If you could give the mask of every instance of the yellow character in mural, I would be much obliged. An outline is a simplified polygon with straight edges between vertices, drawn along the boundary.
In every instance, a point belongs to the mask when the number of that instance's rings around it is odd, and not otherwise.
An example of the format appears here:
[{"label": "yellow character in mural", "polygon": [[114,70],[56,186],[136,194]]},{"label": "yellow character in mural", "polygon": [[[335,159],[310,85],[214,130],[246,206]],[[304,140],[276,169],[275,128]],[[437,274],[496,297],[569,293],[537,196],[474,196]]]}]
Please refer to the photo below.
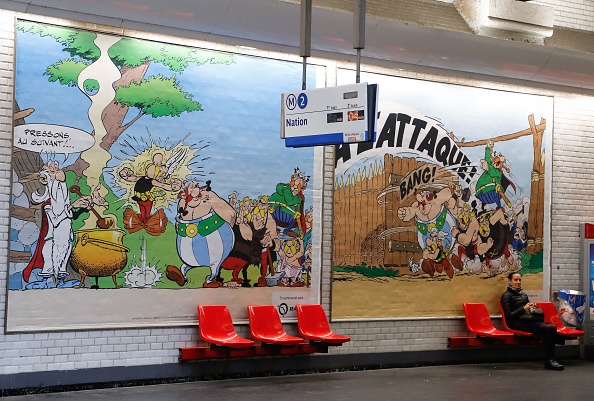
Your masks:
[{"label": "yellow character in mural", "polygon": [[165,230],[167,221],[164,212],[160,209],[154,214],[152,214],[152,208],[154,200],[158,196],[155,192],[159,189],[176,192],[180,190],[182,186],[182,181],[177,178],[171,178],[168,183],[165,179],[169,178],[167,165],[163,163],[163,153],[155,153],[152,158],[152,162],[146,169],[144,175],[135,175],[133,170],[129,167],[122,168],[119,172],[119,177],[126,181],[134,183],[134,194],[131,198],[138,204],[140,211],[139,215],[135,213],[128,207],[124,212],[124,221],[127,230],[131,233],[135,232],[143,228],[151,235],[159,235]]},{"label": "yellow character in mural", "polygon": [[300,262],[299,261],[304,254],[305,250],[304,251],[303,240],[300,238],[293,238],[295,239],[286,240],[279,251],[280,261],[277,265],[276,270],[279,273],[284,273],[281,281],[278,285],[282,287],[303,287],[305,282],[301,278],[302,271]]}]

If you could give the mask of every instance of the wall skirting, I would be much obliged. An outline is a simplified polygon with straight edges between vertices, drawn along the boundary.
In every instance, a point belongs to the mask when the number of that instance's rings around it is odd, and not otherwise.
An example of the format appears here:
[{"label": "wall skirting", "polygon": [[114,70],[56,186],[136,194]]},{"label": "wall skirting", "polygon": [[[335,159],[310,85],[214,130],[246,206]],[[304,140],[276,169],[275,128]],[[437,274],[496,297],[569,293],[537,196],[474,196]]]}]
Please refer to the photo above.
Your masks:
[{"label": "wall skirting", "polygon": [[[474,348],[447,350],[381,353],[295,356],[216,360],[205,360],[187,363],[125,367],[119,367],[26,373],[0,376],[0,396],[53,392],[72,391],[89,389],[209,380],[247,377],[270,376],[331,371],[362,370],[455,364],[500,363],[538,360],[543,358],[543,351],[541,346],[530,346],[526,347],[510,347]],[[580,345],[575,345],[557,346],[557,359],[580,359]]]}]

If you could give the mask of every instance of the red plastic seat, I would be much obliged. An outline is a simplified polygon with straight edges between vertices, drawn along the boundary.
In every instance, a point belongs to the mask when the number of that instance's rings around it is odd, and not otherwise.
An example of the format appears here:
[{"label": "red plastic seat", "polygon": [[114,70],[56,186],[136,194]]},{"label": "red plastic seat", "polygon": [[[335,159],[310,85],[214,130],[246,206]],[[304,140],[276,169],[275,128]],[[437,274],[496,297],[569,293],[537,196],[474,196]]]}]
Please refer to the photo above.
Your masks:
[{"label": "red plastic seat", "polygon": [[254,341],[240,337],[236,333],[230,313],[226,305],[198,305],[199,332],[202,339],[206,342],[220,346],[232,348],[246,348],[254,345]]},{"label": "red plastic seat", "polygon": [[251,336],[256,340],[260,341],[265,344],[269,344],[289,346],[295,345],[303,343],[304,339],[299,337],[289,335],[285,332],[278,312],[275,306],[271,305],[264,305],[252,306],[248,306],[248,312]]},{"label": "red plastic seat", "polygon": [[482,303],[463,303],[463,306],[466,319],[466,324],[469,331],[470,332],[478,336],[490,337],[504,340],[509,338],[513,338],[514,334],[510,332],[497,329],[493,324],[486,306]]},{"label": "red plastic seat", "polygon": [[334,345],[340,345],[349,341],[350,341],[350,337],[344,335],[336,334],[331,330],[325,313],[321,305],[317,304],[301,304],[296,306],[298,321],[298,329],[301,336],[311,341],[317,341]]},{"label": "red plastic seat", "polygon": [[501,313],[502,323],[505,329],[506,330],[515,334],[516,334],[527,337],[535,337],[535,334],[533,333],[517,330],[515,330],[509,327],[506,322],[504,310],[500,302],[499,301],[499,306]]},{"label": "red plastic seat", "polygon": [[584,335],[586,333],[582,330],[566,327],[563,323],[556,307],[553,302],[536,302],[537,306],[542,309],[545,315],[545,321],[555,324],[557,328],[557,334],[567,338],[576,338]]}]

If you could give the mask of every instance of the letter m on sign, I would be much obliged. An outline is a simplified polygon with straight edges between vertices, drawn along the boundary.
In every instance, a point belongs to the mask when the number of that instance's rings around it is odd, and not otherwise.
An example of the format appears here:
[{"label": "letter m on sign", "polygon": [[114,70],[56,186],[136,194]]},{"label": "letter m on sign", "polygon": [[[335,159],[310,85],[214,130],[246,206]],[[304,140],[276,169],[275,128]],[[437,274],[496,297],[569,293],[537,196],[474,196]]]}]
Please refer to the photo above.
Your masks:
[{"label": "letter m on sign", "polygon": [[289,95],[291,96],[287,96],[286,101],[286,105],[289,110],[291,110],[295,109],[297,100],[295,96],[293,95]]}]

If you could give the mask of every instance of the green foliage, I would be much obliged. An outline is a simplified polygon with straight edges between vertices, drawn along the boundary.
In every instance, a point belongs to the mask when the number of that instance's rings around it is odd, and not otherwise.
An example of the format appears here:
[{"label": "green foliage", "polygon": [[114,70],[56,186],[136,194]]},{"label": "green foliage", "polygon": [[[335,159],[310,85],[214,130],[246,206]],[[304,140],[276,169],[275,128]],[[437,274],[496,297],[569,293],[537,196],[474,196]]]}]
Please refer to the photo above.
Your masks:
[{"label": "green foliage", "polygon": [[97,91],[99,88],[99,83],[97,80],[93,79],[88,79],[84,81],[83,85],[86,91],[90,92],[95,91]]},{"label": "green foliage", "polygon": [[127,38],[123,38],[112,46],[109,51],[109,56],[117,66],[123,66],[136,67],[150,61],[163,64],[168,67],[171,71],[180,72],[184,70],[191,62],[200,65],[207,63],[214,64],[230,64],[234,62],[232,55],[181,46],[148,41],[141,41]]},{"label": "green foliage", "polygon": [[25,33],[37,34],[42,37],[51,37],[64,46],[64,51],[69,53],[71,57],[79,57],[86,60],[93,61],[97,60],[100,55],[98,47],[93,43],[96,38],[95,32],[83,31],[25,21],[19,21],[17,25],[17,29]]},{"label": "green foliage", "polygon": [[154,59],[154,54],[160,59],[159,55],[164,52],[166,45],[162,43],[147,41],[142,41],[126,38],[122,38],[122,39],[109,48],[109,55],[113,62],[118,66],[137,67],[144,64]]},{"label": "green foliage", "polygon": [[522,254],[522,267],[521,272],[522,274],[531,273],[538,273],[543,272],[544,265],[543,260],[543,250],[534,255],[532,255],[524,251]]},{"label": "green foliage", "polygon": [[[122,38],[110,48],[109,55],[116,66],[132,68],[153,62],[159,63],[168,67],[171,71],[182,72],[192,63],[199,65],[208,64],[234,64],[234,55],[194,48],[157,42],[127,38]],[[100,55],[98,47],[93,43],[97,35],[92,32],[71,29],[25,21],[19,21],[16,28],[25,33],[35,34],[44,37],[51,37],[64,46],[64,51],[69,53],[71,57],[77,57],[90,62],[97,60]]]},{"label": "green foliage", "polygon": [[96,61],[100,56],[100,49],[95,45],[94,41],[97,37],[95,33],[84,31],[75,31],[75,34],[71,36],[71,40],[64,50],[69,53],[71,57],[79,57],[85,60],[88,60],[92,62]]},{"label": "green foliage", "polygon": [[396,277],[399,275],[399,271],[395,269],[387,269],[382,266],[367,266],[364,262],[360,265],[346,266],[334,266],[333,269],[334,272],[339,272],[356,273],[364,276],[369,278],[382,277]]},{"label": "green foliage", "polygon": [[42,37],[50,36],[60,43],[67,43],[71,41],[71,37],[77,32],[72,29],[65,28],[49,25],[40,24],[35,22],[25,21],[18,21],[17,30],[21,31],[25,33],[29,33],[36,34]]},{"label": "green foliage", "polygon": [[[181,73],[192,63],[202,65],[206,63],[215,64],[234,64],[234,56],[230,54],[156,42],[126,38],[122,38],[109,48],[109,55],[115,65],[123,70],[148,65],[152,62],[159,63],[169,68],[170,71]],[[183,91],[175,76],[167,79],[161,75],[144,79],[140,83],[136,82],[146,70],[139,69],[133,73],[138,74],[128,87],[116,87],[116,99],[120,104],[138,108],[141,114],[148,114],[155,118],[165,116],[178,116],[184,112],[202,111],[202,105],[193,99],[193,95]],[[99,49],[93,42],[97,35],[91,32],[70,29],[30,22],[19,21],[16,28],[20,31],[45,37],[51,37],[64,46],[64,51],[70,54],[71,59],[60,60],[47,68],[45,74],[49,76],[49,81],[76,88],[81,71],[100,57]],[[88,92],[99,89],[97,81],[87,80],[84,85]]]},{"label": "green foliage", "polygon": [[178,116],[183,112],[202,111],[202,107],[200,103],[193,100],[192,95],[182,91],[182,87],[177,81],[175,76],[170,78],[166,78],[159,74],[155,77],[151,77],[147,80],[143,80],[138,84],[133,82],[127,87],[120,87],[117,91],[115,100],[124,105],[138,108],[144,114],[152,115],[154,118],[164,116]]},{"label": "green foliage", "polygon": [[89,65],[85,62],[79,61],[72,59],[65,59],[47,67],[47,68],[44,74],[49,76],[49,81],[54,82],[59,81],[60,84],[72,87],[78,87],[78,77],[82,71]]}]

